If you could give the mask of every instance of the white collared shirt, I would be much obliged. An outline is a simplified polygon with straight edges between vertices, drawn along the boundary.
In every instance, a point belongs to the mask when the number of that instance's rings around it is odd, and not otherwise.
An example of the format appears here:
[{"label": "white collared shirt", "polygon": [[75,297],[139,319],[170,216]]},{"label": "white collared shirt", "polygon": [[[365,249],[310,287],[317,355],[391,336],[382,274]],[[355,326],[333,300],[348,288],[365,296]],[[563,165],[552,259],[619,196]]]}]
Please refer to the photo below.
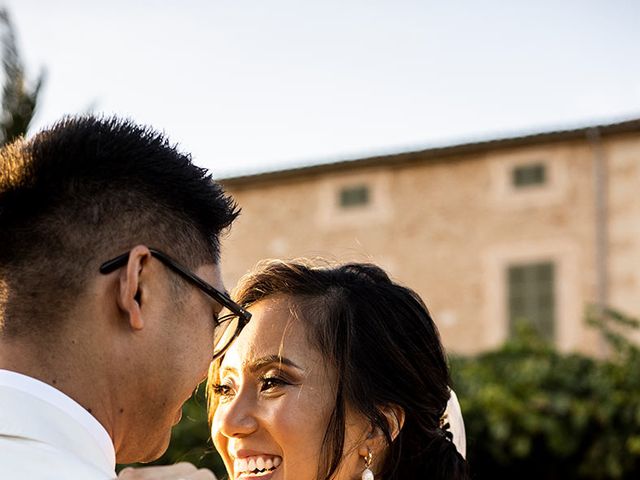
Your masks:
[{"label": "white collared shirt", "polygon": [[102,469],[115,470],[115,451],[111,438],[103,426],[88,412],[82,406],[65,394],[53,387],[41,381],[28,376],[11,371],[0,369],[0,387],[31,396],[61,411],[67,416],[74,421],[93,438],[103,457],[100,462]]}]

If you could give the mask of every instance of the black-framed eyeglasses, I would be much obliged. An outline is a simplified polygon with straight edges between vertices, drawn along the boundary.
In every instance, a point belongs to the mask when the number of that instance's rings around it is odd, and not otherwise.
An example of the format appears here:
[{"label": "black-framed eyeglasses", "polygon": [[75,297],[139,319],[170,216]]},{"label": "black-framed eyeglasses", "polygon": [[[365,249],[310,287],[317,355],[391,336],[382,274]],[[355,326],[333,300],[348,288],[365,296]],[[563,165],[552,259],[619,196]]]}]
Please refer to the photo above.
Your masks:
[{"label": "black-framed eyeglasses", "polygon": [[[151,255],[156,258],[171,270],[196,287],[231,312],[230,314],[215,318],[215,333],[213,359],[217,358],[223,354],[251,318],[251,313],[235,302],[224,292],[220,291],[178,263],[169,256],[154,248],[149,248]],[[109,274],[126,265],[131,252],[127,252],[101,264],[99,270],[101,274]]]}]

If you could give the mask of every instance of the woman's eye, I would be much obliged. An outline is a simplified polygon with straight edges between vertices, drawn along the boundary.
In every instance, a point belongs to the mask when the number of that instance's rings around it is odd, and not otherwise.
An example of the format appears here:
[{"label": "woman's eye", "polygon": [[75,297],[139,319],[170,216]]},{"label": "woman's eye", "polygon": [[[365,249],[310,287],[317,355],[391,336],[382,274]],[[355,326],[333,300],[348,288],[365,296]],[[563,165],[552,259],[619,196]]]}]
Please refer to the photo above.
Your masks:
[{"label": "woman's eye", "polygon": [[278,377],[264,377],[261,382],[261,391],[267,391],[275,389],[279,387],[285,386],[290,384],[290,383]]},{"label": "woman's eye", "polygon": [[212,386],[212,390],[213,394],[217,397],[224,398],[229,398],[233,396],[235,392],[231,386],[227,384],[217,384]]}]

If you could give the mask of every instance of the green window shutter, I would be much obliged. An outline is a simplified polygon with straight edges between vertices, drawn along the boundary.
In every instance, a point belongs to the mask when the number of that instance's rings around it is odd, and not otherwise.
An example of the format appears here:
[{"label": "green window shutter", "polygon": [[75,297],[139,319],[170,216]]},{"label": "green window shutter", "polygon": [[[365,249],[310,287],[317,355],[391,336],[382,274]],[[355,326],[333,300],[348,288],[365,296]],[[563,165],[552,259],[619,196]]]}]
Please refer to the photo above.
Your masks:
[{"label": "green window shutter", "polygon": [[508,270],[508,294],[510,331],[512,335],[518,322],[527,322],[545,339],[553,342],[555,329],[555,271],[554,264],[550,262],[537,263],[511,266]]}]

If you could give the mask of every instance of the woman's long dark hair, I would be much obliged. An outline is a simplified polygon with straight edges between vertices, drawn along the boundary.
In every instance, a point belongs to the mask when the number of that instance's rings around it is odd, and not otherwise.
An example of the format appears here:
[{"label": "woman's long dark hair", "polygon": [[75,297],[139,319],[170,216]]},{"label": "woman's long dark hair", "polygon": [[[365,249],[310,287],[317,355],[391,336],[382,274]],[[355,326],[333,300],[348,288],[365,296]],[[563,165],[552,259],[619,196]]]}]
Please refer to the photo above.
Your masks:
[{"label": "woman's long dark hair", "polygon": [[[467,465],[448,435],[439,426],[450,395],[448,366],[437,329],[425,305],[415,292],[391,281],[383,270],[371,264],[347,264],[335,267],[319,267],[303,262],[265,261],[241,280],[234,295],[240,304],[247,306],[276,295],[292,297],[295,310],[308,329],[309,340],[338,371],[336,403],[326,431],[318,478],[328,480],[337,471],[344,453],[345,423],[347,406],[365,415],[385,436],[390,449],[375,477],[386,480],[443,479],[468,479]],[[390,424],[380,407],[401,407],[405,414],[404,426],[396,437],[392,440]],[[215,397],[211,396],[211,415],[215,405]],[[209,377],[216,374],[215,364]]]}]

